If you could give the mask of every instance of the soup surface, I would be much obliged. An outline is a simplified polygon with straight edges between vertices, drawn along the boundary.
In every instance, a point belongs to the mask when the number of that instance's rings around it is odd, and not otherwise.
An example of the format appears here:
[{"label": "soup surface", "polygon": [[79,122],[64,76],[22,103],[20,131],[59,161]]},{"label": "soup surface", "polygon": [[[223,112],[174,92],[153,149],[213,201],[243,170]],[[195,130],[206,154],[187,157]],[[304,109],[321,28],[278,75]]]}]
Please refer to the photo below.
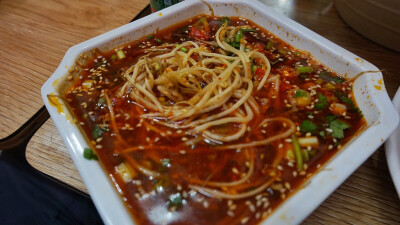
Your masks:
[{"label": "soup surface", "polygon": [[252,22],[242,18],[215,17],[202,15],[108,52],[94,50],[77,60],[77,65],[67,78],[71,83],[63,96],[89,140],[91,148],[85,149],[84,156],[89,159],[98,158],[114,184],[137,224],[258,224],[295,191],[366,124],[352,96],[352,81],[342,78],[311,57],[309,53],[295,49]]}]

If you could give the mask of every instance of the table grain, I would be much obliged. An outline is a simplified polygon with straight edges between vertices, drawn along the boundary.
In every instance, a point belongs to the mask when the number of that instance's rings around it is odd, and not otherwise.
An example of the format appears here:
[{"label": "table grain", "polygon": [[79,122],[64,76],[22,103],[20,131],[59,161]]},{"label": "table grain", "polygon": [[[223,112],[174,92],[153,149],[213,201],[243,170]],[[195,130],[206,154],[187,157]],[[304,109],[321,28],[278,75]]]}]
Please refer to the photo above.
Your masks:
[{"label": "table grain", "polygon": [[[127,23],[149,3],[147,1],[133,0],[84,1],[72,0],[0,0],[0,138],[4,138],[13,132],[34,114],[43,104],[40,95],[40,88],[55,70],[69,47],[95,36]],[[302,224],[400,224],[400,201],[392,182],[387,166],[384,149],[382,146],[322,204],[305,220]],[[350,28],[340,17],[332,0],[310,0],[306,1],[284,0],[261,0],[266,4],[319,34],[370,62],[382,70],[387,91],[392,99],[400,83],[400,53],[382,47],[365,38]],[[38,169],[82,191],[87,191],[53,123],[50,118],[37,132],[28,145],[27,156],[29,163]]]}]

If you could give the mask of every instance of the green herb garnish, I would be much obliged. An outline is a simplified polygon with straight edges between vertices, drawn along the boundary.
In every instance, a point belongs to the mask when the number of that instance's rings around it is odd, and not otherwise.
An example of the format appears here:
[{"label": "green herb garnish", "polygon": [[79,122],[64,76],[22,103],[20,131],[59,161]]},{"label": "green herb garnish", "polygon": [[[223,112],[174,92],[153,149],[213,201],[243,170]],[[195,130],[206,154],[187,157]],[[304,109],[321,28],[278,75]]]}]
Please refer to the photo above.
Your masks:
[{"label": "green herb garnish", "polygon": [[295,91],[294,98],[305,97],[307,97],[307,95],[306,91],[298,89],[298,90]]},{"label": "green herb garnish", "polygon": [[300,131],[304,133],[311,132],[311,133],[316,131],[317,130],[317,126],[312,122],[308,120],[304,120],[300,126]]},{"label": "green herb garnish", "polygon": [[296,67],[297,72],[300,74],[305,73],[309,73],[313,72],[313,67]]},{"label": "green herb garnish", "polygon": [[300,146],[297,139],[295,135],[293,133],[292,138],[292,142],[294,150],[296,162],[297,168],[299,171],[303,170],[303,160],[302,153],[300,147]]},{"label": "green herb garnish", "polygon": [[324,70],[320,72],[319,77],[325,81],[329,82],[333,81],[335,83],[341,83],[345,81],[345,79],[343,79],[343,78],[331,75],[330,73],[325,70]]},{"label": "green herb garnish", "polygon": [[94,130],[93,128],[92,135],[93,139],[96,139],[102,136],[104,132],[108,132],[110,130],[107,128],[101,128],[100,126],[96,125],[95,124]]},{"label": "green herb garnish", "polygon": [[183,46],[180,50],[185,53],[189,52],[188,51],[188,49],[184,47]]},{"label": "green herb garnish", "polygon": [[174,194],[170,196],[168,201],[168,205],[170,209],[175,208],[175,209],[181,207],[183,204],[183,200],[181,195],[179,194],[181,193],[178,193]]},{"label": "green herb garnish", "polygon": [[223,17],[222,16],[221,21],[223,24],[225,23],[226,21],[229,26],[230,20],[228,17]]},{"label": "green herb garnish", "polygon": [[318,101],[315,105],[315,108],[320,110],[325,108],[328,104],[327,98],[323,95],[320,93],[317,94]]},{"label": "green herb garnish", "polygon": [[326,119],[328,122],[332,122],[334,120],[339,116],[335,115],[328,115],[327,114]]},{"label": "green herb garnish", "polygon": [[244,29],[241,31],[246,32],[257,32],[257,30],[253,29]]},{"label": "green herb garnish", "polygon": [[235,36],[235,40],[236,42],[240,42],[240,41],[243,37],[243,31],[244,30],[240,29],[239,30]]},{"label": "green herb garnish", "polygon": [[347,123],[341,120],[337,119],[334,120],[330,122],[330,127],[332,130],[333,131],[331,135],[333,136],[331,137],[337,138],[339,139],[344,138],[344,130],[350,128],[350,125]]},{"label": "green herb garnish", "polygon": [[266,46],[265,48],[270,50],[273,46],[273,42],[269,41]]},{"label": "green herb garnish", "polygon": [[170,163],[170,159],[166,158],[164,158],[160,160],[161,162],[159,170],[160,172],[164,172],[169,168],[171,164]]},{"label": "green herb garnish", "polygon": [[84,158],[90,160],[98,160],[98,157],[97,156],[92,149],[89,148],[85,148],[83,154]]}]

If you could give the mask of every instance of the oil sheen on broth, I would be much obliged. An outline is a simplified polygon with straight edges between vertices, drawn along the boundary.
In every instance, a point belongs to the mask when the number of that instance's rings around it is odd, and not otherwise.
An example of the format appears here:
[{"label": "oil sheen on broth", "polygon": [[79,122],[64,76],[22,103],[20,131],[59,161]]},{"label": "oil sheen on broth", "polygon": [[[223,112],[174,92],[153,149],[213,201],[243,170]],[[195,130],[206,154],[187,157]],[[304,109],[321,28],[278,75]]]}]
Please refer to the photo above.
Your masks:
[{"label": "oil sheen on broth", "polygon": [[110,176],[132,216],[138,224],[259,224],[280,204],[289,197],[317,170],[359,131],[366,123],[352,96],[352,81],[340,77],[313,58],[306,52],[295,49],[252,22],[242,18],[213,17],[202,15],[108,52],[93,50],[90,55],[82,55],[86,60],[79,73],[71,74],[72,84],[66,89],[64,97],[79,124],[87,135],[92,149],[85,149],[85,157],[94,157],[93,150],[104,168]]}]

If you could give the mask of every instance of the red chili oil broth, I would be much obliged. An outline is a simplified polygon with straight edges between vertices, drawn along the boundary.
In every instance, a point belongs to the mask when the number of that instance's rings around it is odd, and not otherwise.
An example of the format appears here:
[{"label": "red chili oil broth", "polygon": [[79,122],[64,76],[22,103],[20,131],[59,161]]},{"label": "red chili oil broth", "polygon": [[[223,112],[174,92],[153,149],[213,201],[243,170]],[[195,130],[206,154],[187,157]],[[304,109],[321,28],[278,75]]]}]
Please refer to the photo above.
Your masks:
[{"label": "red chili oil broth", "polygon": [[[295,49],[272,34],[250,21],[240,18],[229,18],[228,22],[230,26],[251,25],[254,30],[243,32],[243,36],[252,49],[258,49],[267,56],[272,65],[271,74],[281,74],[281,82],[278,98],[271,98],[274,83],[267,84],[259,91],[254,90],[252,94],[261,107],[260,112],[250,123],[250,131],[234,143],[245,143],[281,132],[284,128],[280,123],[270,123],[266,129],[257,125],[266,118],[281,116],[291,119],[298,127],[306,120],[312,121],[317,127],[317,132],[301,132],[298,128],[295,133],[300,137],[309,135],[318,137],[319,147],[307,150],[309,159],[304,161],[306,169],[302,171],[297,170],[295,160],[288,160],[286,153],[282,155],[283,149],[293,148],[292,138],[275,141],[268,145],[236,150],[216,150],[221,143],[202,141],[191,146],[185,145],[186,138],[196,138],[196,135],[184,135],[185,131],[179,131],[141,120],[140,115],[150,111],[128,97],[110,98],[113,108],[119,133],[125,143],[118,141],[108,116],[109,110],[101,93],[103,89],[110,93],[115,93],[124,83],[121,73],[145,54],[143,50],[168,43],[178,44],[184,41],[200,39],[210,42],[225,19],[219,17],[199,16],[108,52],[97,51],[85,64],[80,75],[65,92],[65,98],[76,119],[86,134],[103,167],[118,188],[128,210],[137,224],[214,224],[258,224],[291,195],[315,172],[335,154],[366,124],[352,97],[352,82],[342,80],[339,76],[311,57],[309,53]],[[211,181],[226,182],[238,180],[248,171],[247,161],[250,156],[254,157],[254,169],[255,173],[251,179],[234,190],[225,189],[233,194],[238,191],[252,190],[270,179],[272,173],[279,173],[280,177],[258,195],[238,200],[228,200],[211,197],[192,190],[189,185],[201,181]],[[325,97],[328,105],[320,110],[304,107],[294,112],[288,101],[293,90],[298,88],[306,90],[317,85],[316,92],[312,97],[314,101],[319,93]],[[114,168],[124,162],[131,170],[130,159],[134,159],[144,167],[162,174],[159,178],[146,176],[137,171],[132,181],[125,183]],[[335,140],[329,132],[331,121],[337,119],[344,121],[350,128],[343,129],[344,138]],[[330,108],[331,103],[342,103],[349,109],[345,115],[335,115]],[[231,124],[212,127],[210,131],[220,131],[233,132],[240,128]],[[295,69],[300,66],[312,66],[313,72],[299,74]],[[122,153],[127,147],[151,146],[151,148],[137,149],[126,154]],[[89,79],[94,82],[89,89],[82,88],[82,84]],[[126,57],[120,60],[115,56],[118,50],[124,51]],[[320,77],[321,72],[336,80],[328,82]],[[272,169],[274,162],[279,156],[283,159]],[[219,108],[211,113],[219,113]],[[209,27],[204,32],[205,24]],[[262,99],[269,99],[266,103]]]}]

